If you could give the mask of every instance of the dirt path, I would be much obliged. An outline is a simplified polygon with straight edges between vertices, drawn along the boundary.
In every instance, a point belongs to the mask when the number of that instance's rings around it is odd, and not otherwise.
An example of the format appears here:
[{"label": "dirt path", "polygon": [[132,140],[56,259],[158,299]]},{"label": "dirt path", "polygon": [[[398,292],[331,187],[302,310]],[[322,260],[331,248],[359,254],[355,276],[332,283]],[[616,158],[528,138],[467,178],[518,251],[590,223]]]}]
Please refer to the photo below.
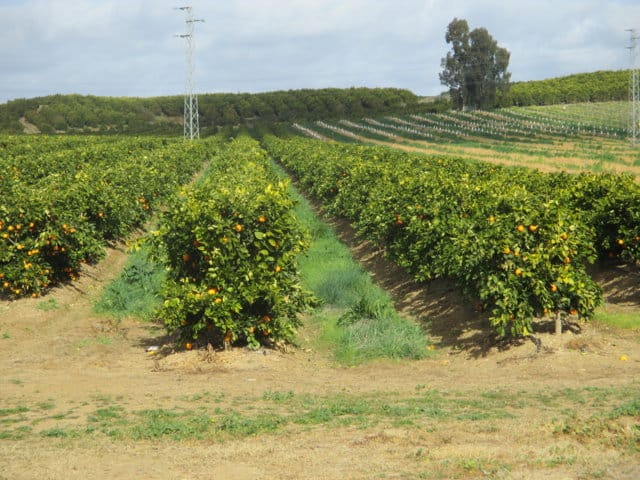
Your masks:
[{"label": "dirt path", "polygon": [[25,117],[20,117],[19,121],[23,128],[24,133],[27,134],[37,134],[41,133],[41,132],[37,126],[29,122]]},{"label": "dirt path", "polygon": [[[168,344],[160,355],[148,355],[146,347],[167,342],[160,327],[131,320],[118,323],[94,315],[91,305],[103,285],[121,269],[127,257],[122,249],[112,250],[100,265],[87,269],[76,284],[57,289],[44,298],[0,303],[0,433],[0,479],[211,478],[260,479],[471,478],[640,478],[640,456],[619,448],[603,448],[596,438],[588,441],[554,435],[552,416],[579,403],[586,413],[598,412],[595,395],[604,395],[604,406],[613,392],[639,392],[640,350],[639,333],[621,332],[595,325],[584,325],[582,335],[540,333],[545,349],[538,355],[532,342],[502,350],[481,328],[484,319],[472,310],[446,285],[417,286],[389,267],[374,248],[355,242],[349,228],[339,228],[340,236],[353,243],[353,250],[380,283],[390,288],[401,310],[419,320],[432,319],[430,333],[438,344],[434,358],[415,362],[382,362],[350,368],[337,367],[326,354],[314,350],[311,325],[301,331],[299,348],[291,352],[231,350],[207,358],[206,352],[174,352]],[[291,420],[275,433],[257,433],[239,438],[174,440],[169,437],[133,439],[83,433],[75,438],[63,432],[94,425],[92,418],[126,412],[131,418],[148,409],[218,412],[237,411],[252,415],[259,407],[283,418],[311,415],[307,402],[326,402],[336,397],[369,405],[384,400],[389,406],[421,401],[429,391],[442,398],[442,409],[461,409],[442,419],[415,409],[404,419],[386,413],[342,423],[346,417],[332,410],[334,417],[309,425]],[[602,280],[610,285],[609,298],[621,307],[640,311],[638,287],[612,274]],[[466,419],[474,400],[507,398],[493,420]],[[22,437],[16,434],[21,424],[31,429]],[[556,399],[558,406],[544,404],[547,397]],[[582,391],[583,403],[570,397]]]}]

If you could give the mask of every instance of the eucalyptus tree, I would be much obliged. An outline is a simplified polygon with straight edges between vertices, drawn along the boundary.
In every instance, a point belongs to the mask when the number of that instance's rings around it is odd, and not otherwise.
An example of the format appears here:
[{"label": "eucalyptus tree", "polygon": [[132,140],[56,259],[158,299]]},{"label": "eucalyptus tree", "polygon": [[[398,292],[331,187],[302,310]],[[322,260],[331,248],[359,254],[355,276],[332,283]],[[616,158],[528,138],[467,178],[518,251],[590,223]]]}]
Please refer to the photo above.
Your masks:
[{"label": "eucalyptus tree", "polygon": [[448,86],[453,106],[458,109],[486,109],[495,107],[499,96],[507,91],[511,74],[507,70],[511,53],[504,48],[498,46],[497,42],[485,28],[477,28],[470,31],[467,20],[454,18],[447,27],[445,38],[447,43],[451,45],[451,49],[441,61],[443,70],[440,74],[440,80],[442,84]]}]

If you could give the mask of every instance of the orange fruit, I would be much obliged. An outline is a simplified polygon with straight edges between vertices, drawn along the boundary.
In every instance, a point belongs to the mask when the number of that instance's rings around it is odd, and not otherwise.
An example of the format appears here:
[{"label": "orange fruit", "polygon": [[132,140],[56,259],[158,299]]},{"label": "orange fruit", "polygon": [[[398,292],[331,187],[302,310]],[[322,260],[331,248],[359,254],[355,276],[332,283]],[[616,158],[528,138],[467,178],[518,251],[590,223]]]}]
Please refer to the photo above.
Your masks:
[{"label": "orange fruit", "polygon": [[279,273],[281,271],[281,267],[278,265],[276,265],[274,269],[276,273]]},{"label": "orange fruit", "polygon": [[561,240],[567,240],[568,236],[566,233],[562,233],[560,236]]},{"label": "orange fruit", "polygon": [[516,228],[517,231],[521,233],[525,231],[525,227],[522,225],[518,225]]},{"label": "orange fruit", "polygon": [[234,228],[238,233],[242,232],[243,228],[244,227],[240,224],[236,224]]},{"label": "orange fruit", "polygon": [[551,284],[550,288],[552,292],[556,292],[558,288],[556,284]]},{"label": "orange fruit", "polygon": [[537,231],[538,227],[537,225],[529,225],[529,231],[533,233],[533,232]]},{"label": "orange fruit", "polygon": [[189,342],[188,341],[185,345],[186,350],[192,350],[193,346],[193,344]]},{"label": "orange fruit", "polygon": [[516,268],[515,271],[515,275],[518,276],[522,275],[522,270],[520,268]]},{"label": "orange fruit", "polygon": [[618,238],[617,243],[619,246],[623,246],[625,242],[623,239],[619,239]]},{"label": "orange fruit", "polygon": [[260,215],[262,216],[259,216],[258,221],[261,223],[265,223],[266,221],[266,217],[264,215]]}]

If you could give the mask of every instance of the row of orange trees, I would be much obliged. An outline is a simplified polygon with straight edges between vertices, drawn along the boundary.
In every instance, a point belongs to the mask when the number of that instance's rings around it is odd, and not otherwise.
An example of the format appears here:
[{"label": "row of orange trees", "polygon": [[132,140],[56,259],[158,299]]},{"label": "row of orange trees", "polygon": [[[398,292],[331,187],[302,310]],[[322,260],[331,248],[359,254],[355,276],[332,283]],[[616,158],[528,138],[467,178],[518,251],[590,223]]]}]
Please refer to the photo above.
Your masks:
[{"label": "row of orange trees", "polygon": [[279,180],[269,162],[265,151],[252,139],[241,137],[228,143],[213,159],[200,181],[182,190],[170,203],[171,207],[160,216],[158,228],[148,236],[158,258],[167,265],[168,276],[163,289],[164,302],[158,313],[170,332],[176,332],[188,348],[196,344],[228,345],[239,341],[255,348],[260,344],[292,340],[298,323],[297,313],[308,307],[313,299],[300,286],[296,257],[308,247],[308,239],[293,213],[293,202],[289,196],[287,183]]},{"label": "row of orange trees", "polygon": [[309,139],[281,139],[269,137],[264,140],[268,151],[294,173],[306,191],[322,201],[331,213],[351,219],[361,235],[384,246],[388,255],[420,280],[447,278],[454,280],[471,298],[478,299],[499,334],[530,335],[534,319],[551,315],[590,318],[602,300],[601,289],[587,272],[587,266],[600,258],[614,257],[622,261],[637,262],[640,258],[640,187],[629,177],[620,175],[570,174],[543,174],[535,171],[466,161],[453,158],[413,155],[384,148],[327,143]]},{"label": "row of orange trees", "polygon": [[213,147],[213,143],[187,144],[181,141],[156,138],[71,136],[59,137],[2,136],[0,142],[0,297],[39,296],[54,284],[76,277],[83,262],[93,262],[103,256],[105,244],[121,238],[143,223],[170,192],[186,181],[199,169]]}]

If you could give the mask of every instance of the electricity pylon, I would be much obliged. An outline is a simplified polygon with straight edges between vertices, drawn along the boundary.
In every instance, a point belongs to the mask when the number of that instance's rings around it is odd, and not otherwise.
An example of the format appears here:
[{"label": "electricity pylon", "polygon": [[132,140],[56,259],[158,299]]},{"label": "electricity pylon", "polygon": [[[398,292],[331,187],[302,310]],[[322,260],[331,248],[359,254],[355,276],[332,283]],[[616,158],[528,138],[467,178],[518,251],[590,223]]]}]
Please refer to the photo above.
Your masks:
[{"label": "electricity pylon", "polygon": [[184,139],[192,140],[199,137],[199,124],[198,101],[194,86],[194,64],[193,60],[194,44],[193,40],[194,26],[195,22],[205,22],[201,19],[194,19],[193,14],[192,7],[188,6],[176,8],[183,11],[187,14],[186,25],[187,23],[187,33],[177,36],[186,40],[186,89],[184,99],[184,117],[183,121],[184,129]]},{"label": "electricity pylon", "polygon": [[631,141],[634,146],[637,145],[640,126],[640,77],[638,70],[637,59],[638,61],[637,42],[640,37],[637,33],[635,29],[630,29],[630,43],[629,49],[630,51],[630,61],[631,63],[629,87],[629,119],[628,130]]}]

